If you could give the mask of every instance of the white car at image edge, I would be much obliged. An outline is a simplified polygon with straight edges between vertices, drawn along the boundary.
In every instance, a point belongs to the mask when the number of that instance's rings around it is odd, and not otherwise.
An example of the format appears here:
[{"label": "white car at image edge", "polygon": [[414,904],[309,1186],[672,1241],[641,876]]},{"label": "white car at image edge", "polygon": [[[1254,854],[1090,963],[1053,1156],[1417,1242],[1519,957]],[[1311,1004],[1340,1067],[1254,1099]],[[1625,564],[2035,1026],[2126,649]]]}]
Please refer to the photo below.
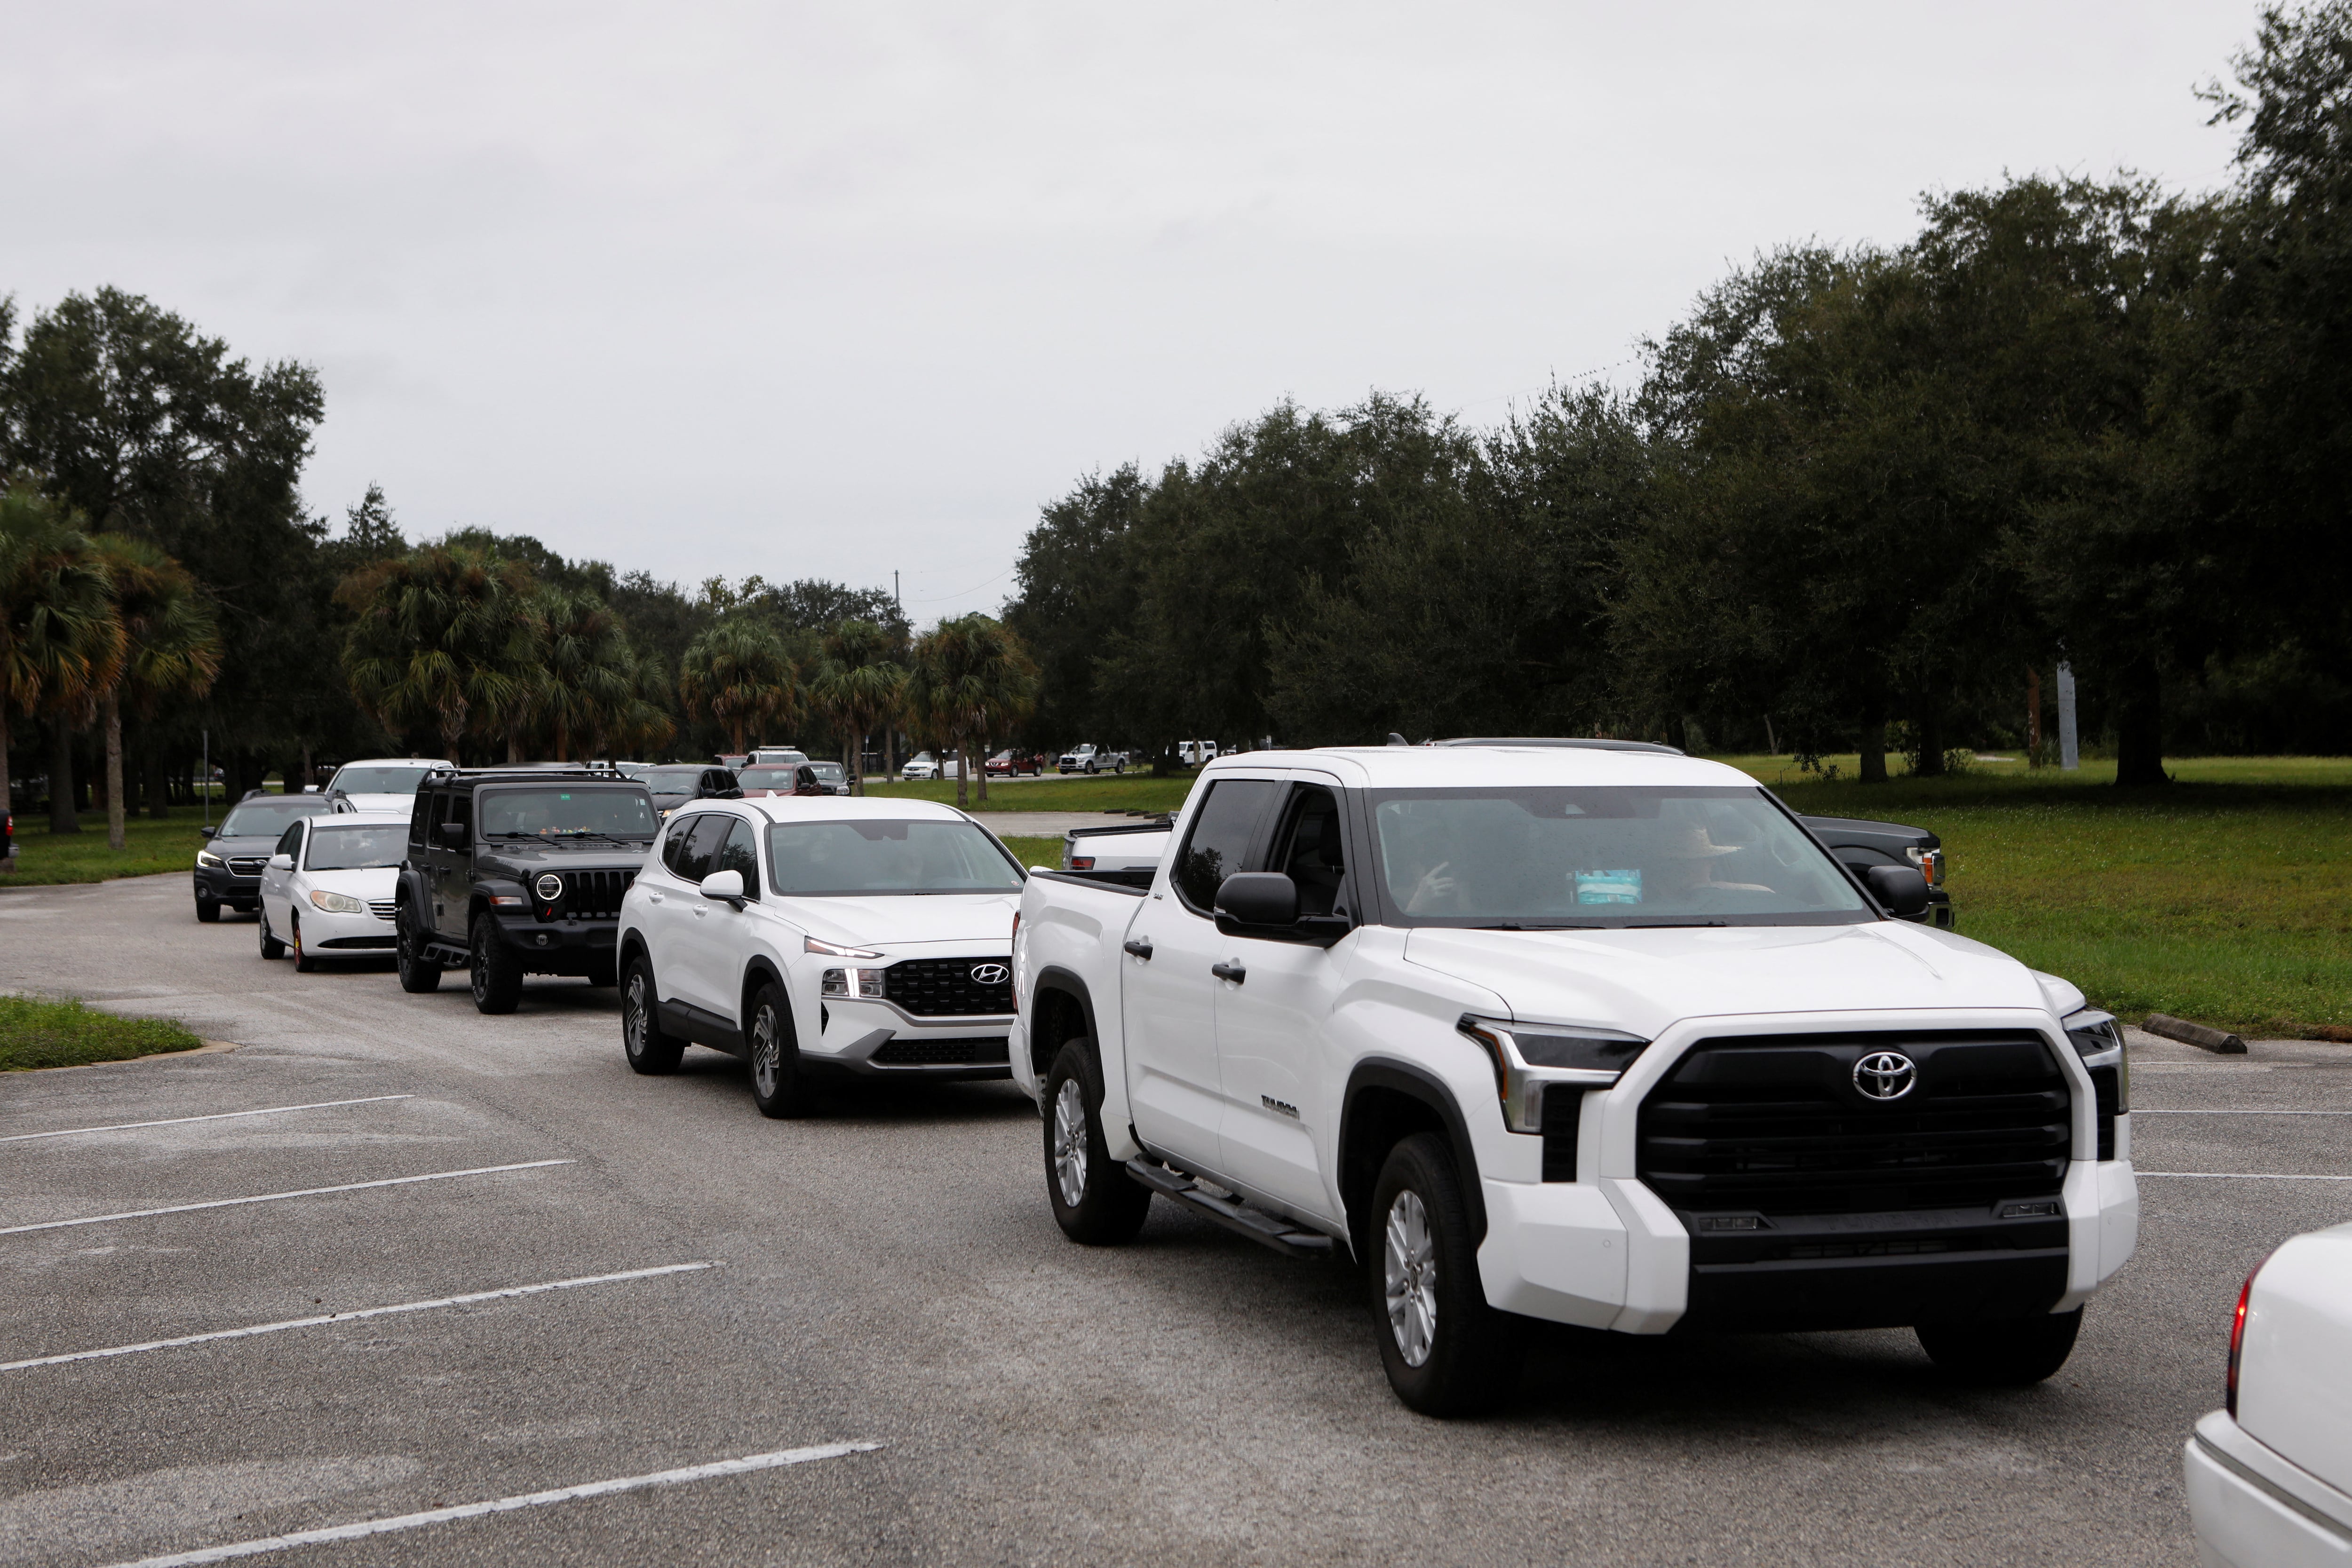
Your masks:
[{"label": "white car at image edge", "polygon": [[298,971],[310,973],[322,958],[383,956],[396,946],[393,917],[399,869],[405,852],[411,812],[320,813],[295,819],[289,824],[262,872],[259,887],[258,945],[261,957],[274,960],[291,951]]},{"label": "white car at image edge", "polygon": [[2184,1453],[2185,1481],[2201,1562],[2209,1568],[2296,1568],[2352,1563],[2352,1223],[2296,1237],[2271,1255],[2244,1282],[2232,1322],[2223,1406],[2200,1420]]},{"label": "white car at image edge", "polygon": [[675,812],[623,903],[618,944],[625,1053],[639,1073],[671,1072],[689,1042],[748,1058],[756,1105],[772,1117],[802,1113],[804,1080],[819,1074],[961,1079],[1008,1077],[1013,917],[1025,874],[999,840],[961,811],[930,802],[824,797],[765,796],[695,801]]}]

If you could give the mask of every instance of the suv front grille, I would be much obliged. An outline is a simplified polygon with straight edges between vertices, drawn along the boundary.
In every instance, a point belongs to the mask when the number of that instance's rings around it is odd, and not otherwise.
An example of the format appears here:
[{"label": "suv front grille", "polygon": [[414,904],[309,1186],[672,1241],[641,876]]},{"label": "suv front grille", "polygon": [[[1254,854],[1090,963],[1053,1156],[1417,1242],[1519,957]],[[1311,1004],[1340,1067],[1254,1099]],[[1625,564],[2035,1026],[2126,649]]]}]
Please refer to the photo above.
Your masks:
[{"label": "suv front grille", "polygon": [[939,1039],[895,1039],[885,1042],[873,1052],[870,1061],[881,1065],[981,1065],[1005,1064],[1010,1061],[1007,1039],[1000,1036]]},{"label": "suv front grille", "polygon": [[[1954,1031],[1931,1033],[1853,1033],[1726,1038],[1701,1040],[1645,1098],[1639,1117],[1637,1171],[1643,1182],[1677,1210],[1787,1215],[1854,1214],[1959,1207],[2059,1193],[2071,1151],[2070,1095],[2044,1040],[2032,1031]],[[1854,1065],[1864,1054],[1897,1051],[1916,1064],[1916,1085],[1897,1101],[1874,1102],[1854,1086]]]},{"label": "suv front grille", "polygon": [[564,886],[562,914],[576,919],[618,919],[623,897],[635,881],[635,871],[608,870],[604,871],[567,871],[561,873]]},{"label": "suv front grille", "polygon": [[[1010,1014],[1013,1010],[1008,958],[971,957],[902,960],[886,968],[885,997],[911,1016],[983,1016]],[[973,969],[991,966],[1006,972],[1005,978],[986,984],[972,977]]]},{"label": "suv front grille", "polygon": [[267,857],[235,857],[227,860],[228,867],[236,876],[259,876],[267,865]]}]

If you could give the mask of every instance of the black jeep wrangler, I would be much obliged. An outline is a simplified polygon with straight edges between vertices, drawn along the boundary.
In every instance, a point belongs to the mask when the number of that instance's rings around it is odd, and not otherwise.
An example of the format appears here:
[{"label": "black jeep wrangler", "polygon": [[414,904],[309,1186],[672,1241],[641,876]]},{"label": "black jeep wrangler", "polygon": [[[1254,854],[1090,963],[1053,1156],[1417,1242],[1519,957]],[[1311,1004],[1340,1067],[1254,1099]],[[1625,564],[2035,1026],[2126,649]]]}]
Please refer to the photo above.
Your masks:
[{"label": "black jeep wrangler", "polygon": [[475,1005],[484,1014],[513,1011],[526,972],[584,977],[596,986],[615,985],[615,941],[622,898],[642,867],[660,823],[644,784],[605,770],[542,768],[434,769],[419,786],[395,898],[396,951],[401,985],[412,994],[436,989],[445,966],[467,966]]}]

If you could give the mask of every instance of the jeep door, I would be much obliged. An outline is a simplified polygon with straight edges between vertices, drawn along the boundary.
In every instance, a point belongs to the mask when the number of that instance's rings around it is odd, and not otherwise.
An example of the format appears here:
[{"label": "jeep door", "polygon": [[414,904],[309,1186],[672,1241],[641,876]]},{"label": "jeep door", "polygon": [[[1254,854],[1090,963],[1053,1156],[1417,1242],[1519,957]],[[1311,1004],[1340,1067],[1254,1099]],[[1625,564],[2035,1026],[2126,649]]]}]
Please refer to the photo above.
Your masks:
[{"label": "jeep door", "polygon": [[1268,777],[1223,777],[1211,782],[1170,865],[1167,892],[1152,891],[1129,931],[1129,942],[1150,945],[1150,959],[1124,958],[1121,1006],[1130,1103],[1136,1129],[1145,1143],[1213,1174],[1221,1168],[1218,1132],[1223,1112],[1214,1018],[1222,983],[1210,970],[1224,960],[1229,941],[1215,929],[1212,913],[1216,891],[1226,875],[1246,868],[1281,784]]},{"label": "jeep door", "polygon": [[427,856],[428,876],[432,891],[434,928],[443,938],[463,945],[471,938],[467,929],[472,886],[473,837],[473,797],[470,788],[460,787],[436,792],[435,821]]},{"label": "jeep door", "polygon": [[[1220,984],[1215,1011],[1223,1104],[1220,1133],[1224,1169],[1236,1182],[1309,1215],[1339,1218],[1318,1149],[1334,1146],[1336,1129],[1321,1124],[1334,1097],[1324,1093],[1323,1032],[1356,946],[1352,935],[1328,949],[1310,943],[1269,938],[1223,937],[1226,958],[1244,971],[1244,980]],[[1302,915],[1359,911],[1348,880],[1351,842],[1337,779],[1299,774],[1287,788],[1270,842],[1265,869],[1289,873],[1297,887]]]}]

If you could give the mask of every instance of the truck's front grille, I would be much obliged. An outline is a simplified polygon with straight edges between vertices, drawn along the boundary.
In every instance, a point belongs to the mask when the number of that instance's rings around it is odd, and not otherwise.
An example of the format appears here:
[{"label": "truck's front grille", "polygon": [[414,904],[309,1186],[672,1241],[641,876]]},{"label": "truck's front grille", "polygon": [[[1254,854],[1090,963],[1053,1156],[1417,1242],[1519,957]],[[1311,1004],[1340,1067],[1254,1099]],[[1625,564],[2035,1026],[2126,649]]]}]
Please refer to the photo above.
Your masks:
[{"label": "truck's front grille", "polygon": [[907,1013],[918,1016],[984,1016],[1010,1014],[1013,1010],[1008,958],[964,957],[946,959],[906,959],[886,968],[885,996]]},{"label": "truck's front grille", "polygon": [[[1640,1114],[1637,1171],[1642,1180],[1677,1210],[1785,1215],[1853,1214],[1958,1207],[2059,1193],[2072,1145],[2068,1087],[2042,1037],[2031,1030],[1855,1033],[1719,1038],[1699,1041],[1644,1100]],[[1855,1084],[1856,1062],[1881,1051],[1898,1052],[1916,1067],[1912,1088],[1896,1100],[1874,1101]]]},{"label": "truck's front grille", "polygon": [[1008,1041],[1003,1036],[934,1039],[905,1038],[887,1040],[873,1051],[870,1061],[880,1065],[1003,1065],[1009,1061]]}]

